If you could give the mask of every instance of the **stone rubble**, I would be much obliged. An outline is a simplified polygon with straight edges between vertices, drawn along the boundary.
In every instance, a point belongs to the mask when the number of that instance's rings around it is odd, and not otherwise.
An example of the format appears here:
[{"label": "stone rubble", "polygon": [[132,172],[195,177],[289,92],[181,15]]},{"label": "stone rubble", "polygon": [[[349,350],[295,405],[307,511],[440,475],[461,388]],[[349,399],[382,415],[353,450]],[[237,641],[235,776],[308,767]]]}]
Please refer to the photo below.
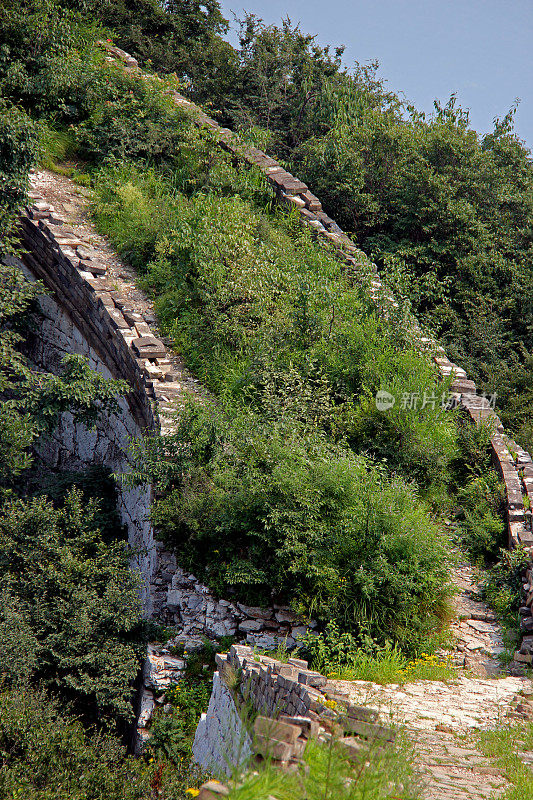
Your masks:
[{"label": "stone rubble", "polygon": [[[333,734],[337,745],[350,760],[362,765],[374,748],[386,747],[395,740],[396,731],[388,725],[376,724],[377,712],[371,708],[349,702],[331,691],[330,683],[324,675],[308,669],[307,661],[290,657],[287,663],[259,654],[249,647],[233,645],[227,654],[217,654],[216,659],[219,670],[214,674],[212,694],[208,709],[199,722],[193,745],[193,757],[201,767],[220,773],[231,774],[234,768],[249,763],[252,756],[269,759],[285,769],[293,767],[301,760],[309,737],[327,741]],[[252,732],[243,723],[242,707],[246,704],[257,712]]]},{"label": "stone rubble", "polygon": [[[501,656],[505,650],[501,628],[493,613],[481,597],[481,588],[475,578],[474,570],[470,564],[463,562],[452,567],[452,581],[459,591],[454,597],[455,617],[450,626],[450,634],[455,641],[454,648],[454,662],[456,666],[472,672],[481,677],[493,677],[501,674]],[[446,651],[440,651],[440,655],[446,657]]]},{"label": "stone rubble", "polygon": [[178,628],[184,636],[206,636],[214,639],[226,636],[236,637],[253,646],[271,650],[282,646],[289,650],[293,649],[297,643],[296,637],[304,633],[307,629],[316,627],[316,622],[311,620],[304,627],[301,620],[289,608],[276,605],[270,608],[260,608],[218,599],[193,575],[178,567],[175,554],[166,551],[160,543],[156,543],[158,559],[152,583],[154,617],[165,625]]}]

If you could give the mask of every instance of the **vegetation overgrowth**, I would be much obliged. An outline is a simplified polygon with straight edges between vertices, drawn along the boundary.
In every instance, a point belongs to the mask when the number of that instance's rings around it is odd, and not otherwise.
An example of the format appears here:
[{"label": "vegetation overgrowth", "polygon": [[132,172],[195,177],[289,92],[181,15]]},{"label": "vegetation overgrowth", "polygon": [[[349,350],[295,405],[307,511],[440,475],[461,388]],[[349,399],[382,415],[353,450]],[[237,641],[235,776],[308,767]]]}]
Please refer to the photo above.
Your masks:
[{"label": "vegetation overgrowth", "polygon": [[[136,165],[112,165],[96,174],[96,217],[100,228],[141,272],[144,285],[152,292],[159,318],[196,374],[217,395],[217,405],[192,402],[181,412],[175,435],[145,443],[142,478],[155,480],[165,491],[152,513],[161,535],[180,552],[180,560],[220,593],[234,592],[247,602],[289,601],[302,613],[322,619],[338,618],[344,627],[382,638],[386,633],[412,649],[437,628],[445,606],[446,578],[444,548],[428,504],[446,492],[447,467],[456,450],[453,416],[434,401],[415,411],[397,406],[387,414],[376,409],[375,394],[385,388],[398,396],[416,394],[446,395],[428,361],[410,347],[408,328],[396,319],[393,325],[375,316],[361,287],[356,287],[337,262],[296,225],[293,217],[271,210],[259,177],[234,167],[223,154],[212,155],[201,186],[196,168],[206,138],[198,133],[195,147],[185,153],[184,166],[171,177]],[[192,164],[191,185],[184,170]]]},{"label": "vegetation overgrowth", "polygon": [[[160,4],[157,0],[4,0],[0,9],[0,255],[15,252],[14,217],[24,199],[28,170],[37,158],[95,188],[95,219],[152,294],[162,327],[212,394],[200,404],[191,396],[172,437],[147,439],[139,448],[138,480],[149,478],[164,492],[152,514],[166,542],[180,551],[180,561],[218,592],[252,603],[288,601],[299,614],[334,623],[306,645],[319,668],[351,676],[446,677],[448,666],[431,657],[448,613],[447,539],[440,518],[456,515],[465,547],[493,570],[487,591],[511,621],[519,590],[520,553],[502,558],[501,488],[488,469],[486,432],[474,433],[446,408],[447,385],[438,383],[428,360],[412,348],[407,320],[410,306],[484,389],[499,390],[503,416],[526,445],[533,443],[530,381],[532,178],[530,155],[512,131],[513,110],[486,137],[478,137],[453,99],[428,119],[385,89],[373,66],[344,69],[341,49],[320,48],[288,20],[279,28],[245,15],[238,48],[228,45],[218,2]],[[37,478],[32,444],[52,431],[61,410],[91,424],[103,409],[112,410],[122,384],[104,381],[79,358],[66,359],[62,376],[36,375],[20,352],[40,287],[30,286],[13,266],[0,271],[0,481],[1,639],[0,744],[4,793],[38,798],[71,791],[72,773],[84,774],[79,796],[186,798],[191,728],[207,696],[203,680],[184,686],[185,705],[173,694],[176,710],[156,718],[153,762],[126,759],[115,734],[126,730],[143,633],[121,528],[113,512],[109,480],[58,475],[47,485]],[[183,89],[252,141],[276,154],[309,183],[367,254],[377,261],[401,301],[396,318],[382,319],[328,250],[300,228],[294,215],[275,208],[260,174],[232,163],[168,96],[170,89]],[[343,764],[331,772],[331,750],[309,747],[305,796],[332,788],[321,777],[326,764],[338,797],[388,796],[392,768],[367,771],[370,784],[346,783]],[[143,80],[106,61],[95,40],[111,36],[164,78]],[[248,780],[238,797],[272,793],[297,791],[268,770]],[[387,412],[375,407],[379,390],[390,392],[397,401]]]},{"label": "vegetation overgrowth", "polygon": [[354,771],[354,764],[338,744],[334,735],[327,744],[312,740],[308,743],[299,769],[292,773],[281,772],[274,764],[267,761],[258,769],[250,772],[230,785],[229,800],[256,800],[260,798],[276,797],[280,800],[319,800],[336,797],[340,800],[356,800],[401,797],[417,800],[423,795],[420,778],[413,767],[413,753],[410,745],[403,741],[400,733],[395,746],[390,748],[379,747],[379,742],[370,742],[365,768],[358,767]]},{"label": "vegetation overgrowth", "polygon": [[[183,413],[175,437],[148,442],[138,473],[166,487],[165,498],[154,505],[154,519],[169,543],[180,548],[184,561],[220,592],[233,592],[248,602],[289,601],[300,613],[336,621],[357,636],[369,635],[382,645],[388,637],[413,654],[446,616],[445,547],[433,512],[449,504],[450,484],[458,454],[454,419],[438,400],[446,395],[426,359],[412,349],[402,307],[396,320],[377,318],[361,288],[354,285],[337,261],[297,225],[294,216],[275,210],[260,174],[234,165],[165,93],[177,82],[173,75],[160,82],[131,75],[107,61],[94,44],[97,29],[76,11],[31,4],[32,15],[14,1],[9,9],[5,38],[12,59],[1,90],[12,101],[20,73],[26,75],[20,103],[33,113],[49,158],[55,152],[80,158],[93,176],[98,224],[139,272],[153,296],[162,324],[199,377],[217,397],[216,405],[190,405]],[[336,57],[312,49],[311,40],[299,37],[286,25],[281,32],[269,29],[280,49],[291,40],[290,59],[299,50],[302,69],[326,82],[336,76],[341,90],[348,79]],[[250,73],[267,30],[250,20],[247,29]],[[377,409],[374,399],[378,390],[389,390],[399,401],[387,413]],[[41,31],[40,45],[30,64],[24,47],[38,24]],[[381,89],[367,70],[356,78],[377,98]],[[496,536],[497,523],[487,511],[486,526]],[[431,398],[412,408],[401,398]],[[62,53],[61,72],[50,51]]]},{"label": "vegetation overgrowth", "polygon": [[[389,640],[383,646],[379,646],[367,635],[360,641],[356,640],[350,632],[343,632],[335,622],[329,622],[323,631],[317,634],[310,632],[300,638],[299,655],[307,658],[311,667],[332,679],[347,680],[361,680],[384,684],[402,684],[419,680],[450,680],[457,677],[457,670],[453,665],[450,657],[422,651],[418,657],[410,659],[404,655],[398,645]],[[437,645],[446,645],[444,640],[427,641],[428,649],[435,649]]]},{"label": "vegetation overgrowth", "polygon": [[494,759],[496,764],[502,771],[509,784],[505,789],[502,795],[503,800],[531,800],[533,793],[530,777],[531,773],[529,762],[529,754],[533,748],[533,724],[529,722],[517,722],[500,723],[496,729],[480,731],[476,736],[476,742],[481,752],[488,757]]},{"label": "vegetation overgrowth", "polygon": [[[122,0],[117,8],[106,0],[86,0],[86,9],[111,30],[118,43],[140,59],[143,66],[177,77],[186,93],[201,103],[208,104],[224,123],[249,136],[282,160],[321,197],[329,212],[378,265],[398,294],[408,299],[420,320],[432,329],[451,355],[488,393],[497,392],[506,426],[528,447],[532,446],[531,362],[531,327],[533,172],[530,152],[512,130],[517,104],[494,120],[494,129],[481,137],[470,125],[468,112],[461,108],[453,94],[446,103],[435,102],[435,112],[427,117],[384,84],[376,63],[347,68],[342,59],[343,48],[323,48],[288,19],[279,25],[268,25],[251,13],[238,20],[238,44],[232,48],[223,37],[228,27],[217,3],[161,6],[157,0]],[[63,9],[76,5],[69,0],[62,0]]]}]

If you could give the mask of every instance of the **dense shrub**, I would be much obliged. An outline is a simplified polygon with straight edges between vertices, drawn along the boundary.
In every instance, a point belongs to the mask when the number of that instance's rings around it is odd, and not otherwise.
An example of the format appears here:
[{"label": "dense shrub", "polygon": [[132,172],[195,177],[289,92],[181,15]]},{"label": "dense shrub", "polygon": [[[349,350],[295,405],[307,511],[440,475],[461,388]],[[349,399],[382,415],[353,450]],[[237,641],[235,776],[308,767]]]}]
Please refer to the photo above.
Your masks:
[{"label": "dense shrub", "polygon": [[[99,225],[138,267],[151,258],[144,270],[146,286],[153,292],[160,318],[193,369],[212,390],[250,405],[272,420],[286,406],[337,440],[347,439],[356,451],[366,450],[419,482],[426,489],[443,481],[447,462],[454,454],[453,420],[439,402],[447,387],[438,385],[430,363],[410,348],[410,331],[398,320],[392,325],[374,316],[363,288],[354,285],[338,263],[281,213],[271,218],[263,212],[264,193],[228,169],[211,172],[209,194],[175,195],[151,174],[143,175],[134,169],[103,173],[98,184],[97,212]],[[377,410],[374,397],[379,389],[388,389],[398,401],[386,414]],[[257,205],[238,196],[227,197],[229,177],[242,193],[247,192]],[[420,399],[416,409],[402,404],[402,398],[414,395]],[[434,398],[423,407],[423,397]]]},{"label": "dense shrub", "polygon": [[415,490],[399,479],[388,480],[385,471],[340,445],[334,445],[287,413],[276,422],[234,409],[230,417],[192,404],[181,416],[176,436],[148,442],[147,468],[159,481],[164,494],[154,507],[153,517],[161,536],[180,552],[180,562],[225,596],[231,593],[253,604],[290,601],[297,611],[322,620],[337,619],[343,630],[368,634],[381,642],[390,637],[409,649],[436,630],[444,614],[447,583],[443,541],[438,538],[438,529]]},{"label": "dense shrub", "polygon": [[0,7],[0,94],[13,103],[23,107],[34,117],[45,116],[59,123],[68,124],[83,118],[97,97],[106,77],[100,68],[104,60],[103,53],[95,47],[95,40],[102,34],[90,20],[74,12],[62,10],[54,3],[41,0],[5,0]]},{"label": "dense shrub", "polygon": [[5,797],[24,797],[28,800],[74,797],[84,800],[133,800],[148,797],[150,792],[149,775],[142,763],[132,758],[124,759],[124,749],[112,738],[102,733],[89,736],[80,723],[60,710],[59,704],[41,691],[31,691],[20,687],[12,691],[3,691],[0,695],[0,796]]},{"label": "dense shrub", "polygon": [[17,212],[21,207],[26,193],[28,172],[33,163],[36,154],[37,138],[35,128],[28,116],[16,108],[5,104],[0,93],[0,259],[15,248],[16,242],[13,233],[14,219]]},{"label": "dense shrub", "polygon": [[51,500],[55,508],[63,508],[67,497],[74,488],[81,493],[83,505],[92,500],[96,503],[93,516],[93,524],[99,531],[103,539],[108,542],[121,538],[127,539],[127,526],[122,523],[117,509],[118,493],[117,484],[115,479],[108,468],[95,463],[83,471],[75,471],[63,470],[51,471],[47,470],[45,474],[40,470],[36,470],[31,476],[28,488],[32,495],[37,496],[41,495]]},{"label": "dense shrub", "polygon": [[462,510],[461,530],[463,543],[473,559],[492,563],[502,547],[506,546],[506,528],[504,520],[504,489],[497,475],[493,470],[484,475],[471,480],[464,489],[459,492],[458,497]]},{"label": "dense shrub", "polygon": [[460,541],[475,562],[491,567],[500,555],[500,549],[507,546],[505,516],[505,489],[493,466],[491,458],[490,438],[493,432],[491,425],[475,425],[464,412],[457,418],[458,430],[458,456],[452,464],[452,479],[450,491],[455,503],[455,516],[458,523]]},{"label": "dense shrub", "polygon": [[523,576],[530,563],[528,552],[522,547],[518,547],[512,550],[501,549],[497,560],[486,573],[483,588],[487,600],[495,611],[503,624],[507,646],[513,651],[520,636],[520,617],[518,611],[522,602]]},{"label": "dense shrub", "polygon": [[68,496],[62,509],[56,509],[44,499],[11,501],[4,506],[0,515],[0,585],[2,600],[1,620],[3,629],[12,628],[15,619],[19,632],[19,648],[24,648],[23,674],[14,674],[15,666],[7,651],[0,670],[18,684],[24,677],[39,679],[48,687],[75,703],[77,709],[88,721],[112,717],[128,719],[131,715],[132,683],[139,667],[139,601],[135,579],[130,569],[127,547],[123,542],[104,543],[93,520],[98,508],[93,500],[82,506],[80,495],[73,492]]}]

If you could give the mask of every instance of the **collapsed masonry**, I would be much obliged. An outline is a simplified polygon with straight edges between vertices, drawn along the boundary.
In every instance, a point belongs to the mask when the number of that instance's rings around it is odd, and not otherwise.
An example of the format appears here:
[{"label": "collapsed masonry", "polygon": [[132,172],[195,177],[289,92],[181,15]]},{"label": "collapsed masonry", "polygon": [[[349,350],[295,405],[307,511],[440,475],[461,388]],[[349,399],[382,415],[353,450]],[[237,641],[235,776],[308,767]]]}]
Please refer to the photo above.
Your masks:
[{"label": "collapsed masonry", "polygon": [[219,670],[214,674],[213,689],[208,709],[199,722],[193,745],[193,757],[201,766],[217,775],[229,775],[238,767],[244,768],[256,759],[268,759],[285,769],[296,769],[303,755],[308,739],[313,738],[328,742],[332,735],[345,756],[357,763],[365,763],[371,752],[382,751],[395,740],[396,733],[391,727],[377,723],[378,711],[351,703],[320,673],[309,670],[306,661],[289,657],[287,664],[260,654],[247,647],[233,645],[227,654],[215,656]]}]

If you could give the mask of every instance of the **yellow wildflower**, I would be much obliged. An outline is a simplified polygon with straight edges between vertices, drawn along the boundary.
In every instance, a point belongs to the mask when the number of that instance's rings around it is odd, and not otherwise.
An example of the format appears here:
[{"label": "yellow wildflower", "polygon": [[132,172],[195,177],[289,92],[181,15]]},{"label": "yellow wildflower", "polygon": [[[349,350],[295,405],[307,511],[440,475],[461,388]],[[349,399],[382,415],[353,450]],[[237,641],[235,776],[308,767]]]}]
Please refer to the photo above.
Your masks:
[{"label": "yellow wildflower", "polygon": [[186,793],[188,793],[193,797],[197,797],[199,794],[199,789],[191,787],[186,790]]}]

